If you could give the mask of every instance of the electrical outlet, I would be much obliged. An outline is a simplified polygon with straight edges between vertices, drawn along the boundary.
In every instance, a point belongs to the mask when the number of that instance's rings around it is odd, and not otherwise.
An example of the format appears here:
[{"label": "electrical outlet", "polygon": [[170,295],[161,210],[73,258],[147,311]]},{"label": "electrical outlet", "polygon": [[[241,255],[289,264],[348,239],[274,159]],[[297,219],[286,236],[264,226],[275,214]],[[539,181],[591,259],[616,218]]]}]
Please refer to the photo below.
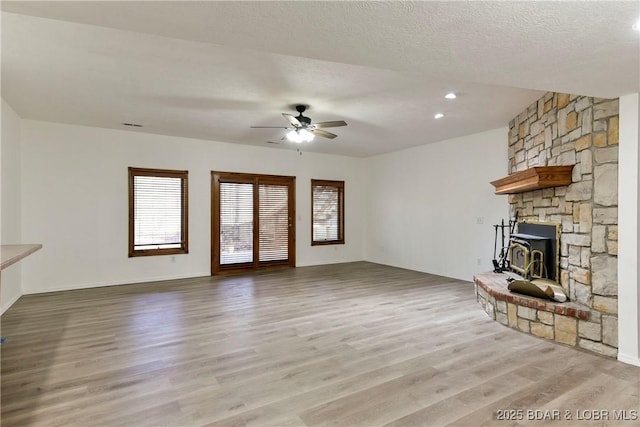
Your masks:
[{"label": "electrical outlet", "polygon": [[477,217],[476,220],[476,224],[484,224],[484,217]]},{"label": "electrical outlet", "polygon": [[481,258],[477,258],[477,265],[480,266],[482,262]]}]

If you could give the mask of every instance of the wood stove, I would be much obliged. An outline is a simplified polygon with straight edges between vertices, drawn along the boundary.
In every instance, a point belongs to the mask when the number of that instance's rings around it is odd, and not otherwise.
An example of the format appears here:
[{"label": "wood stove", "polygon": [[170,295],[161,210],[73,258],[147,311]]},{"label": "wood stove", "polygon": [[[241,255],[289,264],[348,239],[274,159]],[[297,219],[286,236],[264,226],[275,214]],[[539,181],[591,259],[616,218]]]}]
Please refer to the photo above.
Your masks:
[{"label": "wood stove", "polygon": [[529,280],[539,278],[559,282],[559,248],[560,224],[550,223],[519,222],[517,233],[511,234],[509,240],[509,269]]}]

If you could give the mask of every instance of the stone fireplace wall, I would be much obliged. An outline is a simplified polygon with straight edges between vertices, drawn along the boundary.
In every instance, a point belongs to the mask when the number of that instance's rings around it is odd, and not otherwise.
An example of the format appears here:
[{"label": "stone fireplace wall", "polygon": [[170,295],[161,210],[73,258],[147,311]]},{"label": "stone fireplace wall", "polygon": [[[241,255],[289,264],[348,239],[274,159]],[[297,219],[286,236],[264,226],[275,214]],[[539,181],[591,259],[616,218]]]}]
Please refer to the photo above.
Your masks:
[{"label": "stone fireplace wall", "polygon": [[618,208],[617,187],[618,165],[618,99],[604,99],[549,92],[526,109],[509,123],[509,140],[508,149],[510,174],[535,166],[574,165],[571,185],[521,193],[508,196],[512,217],[517,210],[521,220],[561,223],[560,282],[572,301],[587,307],[590,312],[589,320],[575,320],[575,346],[608,356],[617,356],[617,264]]}]

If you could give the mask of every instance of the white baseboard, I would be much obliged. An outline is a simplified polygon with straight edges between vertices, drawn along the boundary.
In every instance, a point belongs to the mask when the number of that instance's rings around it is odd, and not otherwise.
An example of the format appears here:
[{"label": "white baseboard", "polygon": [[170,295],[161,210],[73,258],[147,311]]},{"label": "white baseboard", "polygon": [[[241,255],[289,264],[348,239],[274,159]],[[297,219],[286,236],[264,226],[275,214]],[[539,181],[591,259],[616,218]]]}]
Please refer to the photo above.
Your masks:
[{"label": "white baseboard", "polygon": [[67,291],[71,290],[86,289],[102,287],[144,283],[149,282],[164,281],[195,278],[202,277],[207,277],[211,275],[210,272],[203,272],[199,273],[187,274],[173,276],[149,277],[138,279],[125,280],[108,282],[103,282],[79,284],[75,284],[67,286],[58,286],[43,288],[35,288],[23,290],[23,295],[39,294],[53,292]]},{"label": "white baseboard", "polygon": [[310,263],[306,262],[300,262],[296,261],[296,263],[295,267],[309,267],[326,265],[341,264],[360,262],[366,262],[365,260],[361,259],[355,259],[351,260],[325,260],[323,261]]},{"label": "white baseboard", "polygon": [[8,303],[2,305],[2,306],[0,309],[0,315],[4,314],[22,295],[22,293],[19,293],[13,297]]},{"label": "white baseboard", "polygon": [[635,357],[619,353],[617,359],[621,362],[632,365],[640,367],[640,359],[639,357]]}]

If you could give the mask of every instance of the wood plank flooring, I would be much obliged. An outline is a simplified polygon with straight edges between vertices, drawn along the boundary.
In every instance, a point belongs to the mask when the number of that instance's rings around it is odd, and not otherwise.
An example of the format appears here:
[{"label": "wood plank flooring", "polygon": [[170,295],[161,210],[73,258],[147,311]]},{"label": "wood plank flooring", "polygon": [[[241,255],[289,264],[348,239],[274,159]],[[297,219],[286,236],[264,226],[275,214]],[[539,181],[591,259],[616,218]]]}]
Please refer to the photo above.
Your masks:
[{"label": "wood plank flooring", "polygon": [[[1,347],[1,426],[399,426],[640,425],[640,368],[525,335],[491,321],[476,303],[472,283],[362,262],[220,277],[161,282],[25,296],[2,316],[2,335],[8,339]],[[555,409],[562,414],[557,420],[539,420],[545,413],[552,416]],[[588,420],[602,415],[609,410],[608,420]]]}]

